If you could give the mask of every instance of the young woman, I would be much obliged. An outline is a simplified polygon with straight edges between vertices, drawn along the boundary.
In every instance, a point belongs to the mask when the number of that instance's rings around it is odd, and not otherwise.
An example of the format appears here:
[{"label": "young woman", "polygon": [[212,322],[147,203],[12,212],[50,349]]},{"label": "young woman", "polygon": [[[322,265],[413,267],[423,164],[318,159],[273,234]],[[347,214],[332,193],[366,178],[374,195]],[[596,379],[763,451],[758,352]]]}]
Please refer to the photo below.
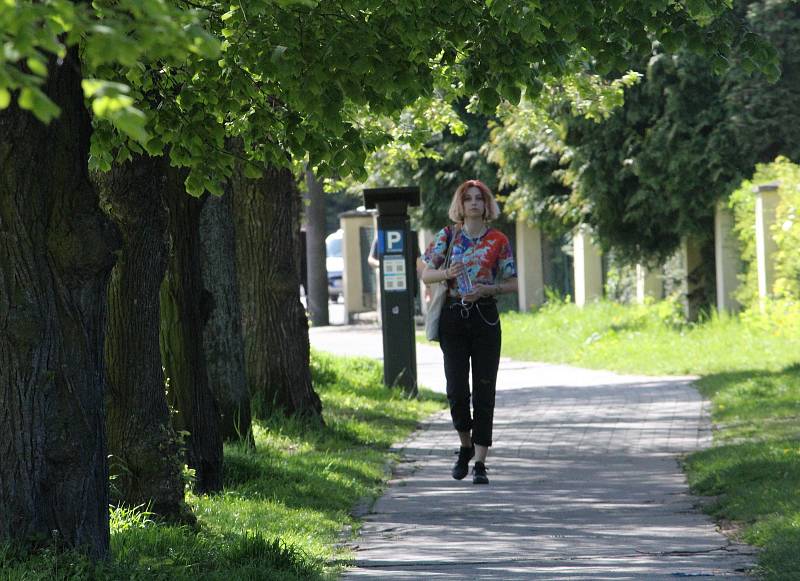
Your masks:
[{"label": "young woman", "polygon": [[[498,206],[489,188],[479,180],[467,180],[456,189],[449,210],[449,217],[456,223],[438,232],[425,254],[422,278],[426,285],[448,280],[449,292],[441,314],[439,334],[447,382],[446,388],[453,424],[459,435],[461,444],[457,460],[452,469],[452,477],[459,480],[467,476],[470,459],[475,458],[473,469],[473,484],[488,484],[485,463],[488,449],[491,445],[496,379],[500,356],[501,332],[495,296],[502,293],[517,292],[516,269],[509,241],[504,234],[487,226],[487,222],[498,217]],[[455,280],[465,272],[470,278],[472,290],[462,295]],[[448,268],[443,268],[451,240],[453,245],[451,255],[461,256],[461,260],[451,262]],[[472,394],[469,382],[470,363],[472,367]]]}]

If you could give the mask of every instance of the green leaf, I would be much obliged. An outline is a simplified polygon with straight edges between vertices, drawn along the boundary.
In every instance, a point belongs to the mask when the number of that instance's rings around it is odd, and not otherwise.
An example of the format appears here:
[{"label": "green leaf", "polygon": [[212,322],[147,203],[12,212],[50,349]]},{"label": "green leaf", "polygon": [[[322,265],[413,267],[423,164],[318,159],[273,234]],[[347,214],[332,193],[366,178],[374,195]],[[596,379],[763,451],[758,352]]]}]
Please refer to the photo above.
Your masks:
[{"label": "green leaf", "polygon": [[278,4],[283,7],[290,7],[293,5],[300,5],[305,6],[309,8],[313,8],[317,6],[319,0],[277,0]]},{"label": "green leaf", "polygon": [[686,0],[686,7],[691,17],[695,19],[701,26],[705,26],[709,24],[713,21],[715,14],[715,10],[704,0]]},{"label": "green leaf", "polygon": [[117,112],[132,106],[133,100],[129,96],[120,95],[115,97],[107,96],[96,98],[92,103],[93,112],[98,116],[102,118],[106,118],[111,116]]},{"label": "green leaf", "polygon": [[258,166],[253,163],[246,163],[244,167],[244,173],[247,178],[252,179],[258,179],[262,177],[262,170]]},{"label": "green leaf", "polygon": [[494,88],[484,87],[478,93],[481,110],[488,113],[492,114],[499,103],[498,94]]},{"label": "green leaf", "polygon": [[279,45],[274,47],[271,53],[271,62],[275,63],[281,58],[286,51],[288,47]]},{"label": "green leaf", "polygon": [[9,91],[3,88],[0,88],[0,110],[7,108],[10,104],[11,100],[11,95]]},{"label": "green leaf", "polygon": [[118,149],[117,155],[115,159],[115,163],[121,164],[131,159],[131,153],[129,149],[123,145]]},{"label": "green leaf", "polygon": [[145,148],[150,155],[162,155],[164,148],[164,142],[160,138],[156,137],[156,138],[151,139],[145,144]]},{"label": "green leaf", "polygon": [[191,170],[185,182],[186,192],[195,197],[200,197],[204,193],[205,189],[204,185],[203,180],[198,174],[199,173]]},{"label": "green leaf", "polygon": [[31,57],[27,59],[27,65],[31,72],[38,76],[42,77],[46,77],[48,72],[46,64],[41,60],[35,57]]},{"label": "green leaf", "polygon": [[501,91],[504,98],[508,100],[511,104],[516,105],[520,102],[521,96],[521,89],[518,85],[512,84],[505,86],[501,87]]},{"label": "green leaf", "polygon": [[126,84],[92,78],[82,80],[81,85],[86,97],[90,98],[95,97],[115,97],[119,95],[129,95],[130,89]]},{"label": "green leaf", "polygon": [[222,197],[225,193],[223,185],[217,181],[209,181],[206,185],[207,190],[213,195],[217,197]]},{"label": "green leaf", "polygon": [[35,87],[24,87],[20,92],[18,103],[21,108],[30,111],[42,122],[47,123],[60,114],[60,108],[52,101],[39,89]]},{"label": "green leaf", "polygon": [[772,83],[776,83],[781,77],[782,72],[780,66],[776,64],[771,64],[767,66],[765,73],[769,82]]},{"label": "green leaf", "polygon": [[119,130],[140,143],[144,144],[148,142],[150,136],[146,129],[147,118],[144,113],[132,107],[128,107],[114,112],[109,118],[110,122]]},{"label": "green leaf", "polygon": [[189,49],[194,53],[208,59],[213,59],[218,57],[221,51],[220,44],[217,39],[209,34],[199,26],[193,26],[189,28],[193,34],[192,44]]}]

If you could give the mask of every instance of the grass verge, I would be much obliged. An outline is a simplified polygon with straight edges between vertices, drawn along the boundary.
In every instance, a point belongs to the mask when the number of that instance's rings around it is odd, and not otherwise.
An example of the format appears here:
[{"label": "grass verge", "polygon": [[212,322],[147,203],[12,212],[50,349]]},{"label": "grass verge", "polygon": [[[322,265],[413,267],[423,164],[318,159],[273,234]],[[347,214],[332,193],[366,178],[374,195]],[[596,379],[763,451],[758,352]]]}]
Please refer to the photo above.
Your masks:
[{"label": "grass verge", "polygon": [[510,313],[502,315],[503,342],[502,355],[521,360],[557,362],[584,367],[654,375],[667,374],[672,375],[726,373],[737,371],[764,370],[777,371],[800,360],[800,329],[782,328],[755,316],[746,322],[734,316],[717,316],[697,324],[684,324],[677,304],[664,301],[652,305],[632,306],[608,302],[597,303],[580,309],[571,304],[557,304],[546,307],[534,313]]},{"label": "grass verge", "polygon": [[112,509],[112,559],[96,566],[78,554],[49,550],[33,554],[20,554],[8,546],[0,547],[0,580],[80,579],[275,580],[325,579],[335,577],[338,563],[349,559],[348,551],[340,545],[345,529],[357,530],[359,522],[349,514],[358,501],[379,495],[386,481],[390,445],[405,438],[423,418],[444,406],[444,397],[423,390],[418,401],[405,398],[401,392],[383,387],[380,363],[362,358],[337,358],[321,353],[312,353],[312,372],[315,386],[323,402],[325,425],[276,417],[255,424],[256,450],[236,445],[225,445],[224,491],[215,495],[187,496],[200,524],[197,529],[158,523],[144,510]]},{"label": "grass verge", "polygon": [[609,369],[621,372],[649,374],[701,374],[697,387],[711,402],[715,436],[713,448],[687,456],[684,466],[693,493],[711,497],[705,510],[721,521],[735,523],[731,528],[741,540],[761,548],[757,574],[768,580],[800,579],[800,403],[800,327],[795,320],[749,313],[741,317],[715,317],[697,324],[683,324],[676,304],[664,302],[646,306],[627,306],[605,302],[579,309],[573,305],[553,304],[533,314],[510,313],[503,315],[503,355],[517,359],[566,363],[584,367]]},{"label": "grass verge", "polygon": [[698,383],[699,390],[713,402],[712,417],[716,428],[713,448],[690,455],[684,463],[690,485],[695,493],[712,497],[706,511],[723,521],[733,521],[742,525],[739,534],[743,541],[762,548],[759,557],[759,576],[768,579],[800,579],[800,424],[800,367],[796,364],[777,371],[756,370],[712,374],[704,377]]}]

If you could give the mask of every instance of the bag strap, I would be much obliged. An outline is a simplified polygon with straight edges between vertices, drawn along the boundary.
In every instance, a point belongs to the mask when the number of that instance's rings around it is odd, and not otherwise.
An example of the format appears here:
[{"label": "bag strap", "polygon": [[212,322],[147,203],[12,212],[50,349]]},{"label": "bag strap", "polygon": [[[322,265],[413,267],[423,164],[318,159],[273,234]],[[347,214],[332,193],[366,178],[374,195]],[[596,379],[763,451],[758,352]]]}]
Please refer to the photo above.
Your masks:
[{"label": "bag strap", "polygon": [[455,239],[458,233],[459,226],[455,223],[452,228],[450,228],[449,244],[446,252],[445,261],[443,265],[445,269],[449,267],[452,251]]}]

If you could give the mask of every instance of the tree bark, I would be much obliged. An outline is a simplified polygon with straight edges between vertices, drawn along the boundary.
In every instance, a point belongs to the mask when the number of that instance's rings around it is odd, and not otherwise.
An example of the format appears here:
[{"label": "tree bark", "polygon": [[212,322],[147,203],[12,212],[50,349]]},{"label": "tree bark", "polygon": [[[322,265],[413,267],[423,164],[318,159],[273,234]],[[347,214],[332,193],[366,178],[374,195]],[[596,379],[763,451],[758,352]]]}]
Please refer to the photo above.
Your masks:
[{"label": "tree bark", "polygon": [[104,205],[122,234],[123,247],[113,271],[109,288],[109,318],[106,342],[106,360],[109,384],[106,400],[108,445],[112,478],[112,500],[132,506],[147,504],[152,512],[170,518],[186,518],[188,514],[184,501],[182,474],[183,460],[171,422],[166,397],[159,344],[160,313],[159,292],[166,268],[168,215],[162,199],[168,165],[164,157],[154,158],[137,156],[130,162],[116,166],[108,173],[97,176]]},{"label": "tree bark", "polygon": [[268,167],[260,180],[248,179],[238,170],[232,179],[234,213],[236,230],[236,263],[241,293],[247,379],[256,415],[264,417],[276,412],[298,416],[321,417],[321,403],[310,382],[308,321],[299,298],[299,235],[300,195],[290,170]]},{"label": "tree bark", "polygon": [[78,547],[95,557],[105,557],[109,547],[108,482],[105,435],[103,342],[106,317],[106,290],[119,240],[112,224],[99,208],[97,194],[89,179],[87,164],[91,126],[81,87],[80,64],[76,49],[70,49],[62,62],[51,59],[44,91],[61,107],[61,116],[46,126],[15,105],[0,112],[0,539],[28,544],[55,543],[59,546]]},{"label": "tree bark", "polygon": [[218,403],[221,415],[221,430],[223,439],[227,441],[242,440],[252,445],[250,397],[246,381],[244,357],[244,342],[241,326],[241,307],[235,267],[235,247],[232,198],[231,193],[226,193],[222,198],[206,195],[200,215],[200,247],[204,292],[201,307],[208,320],[203,330],[203,343],[210,387]]},{"label": "tree bark", "polygon": [[307,188],[307,204],[305,208],[306,254],[308,288],[306,294],[307,308],[311,322],[315,326],[329,326],[329,318],[328,301],[329,297],[326,258],[325,235],[325,196],[322,182],[318,181],[311,169],[306,169],[305,176]]},{"label": "tree bark", "polygon": [[183,182],[184,173],[171,168],[164,193],[169,213],[169,226],[172,248],[167,271],[161,290],[161,355],[169,378],[168,400],[178,412],[173,417],[173,424],[178,433],[186,437],[188,465],[195,470],[195,490],[199,493],[215,492],[222,488],[222,467],[223,453],[219,407],[209,385],[208,374],[203,345],[203,330],[207,320],[204,305],[209,303],[203,288],[200,259],[199,223],[202,201],[187,194]]}]

